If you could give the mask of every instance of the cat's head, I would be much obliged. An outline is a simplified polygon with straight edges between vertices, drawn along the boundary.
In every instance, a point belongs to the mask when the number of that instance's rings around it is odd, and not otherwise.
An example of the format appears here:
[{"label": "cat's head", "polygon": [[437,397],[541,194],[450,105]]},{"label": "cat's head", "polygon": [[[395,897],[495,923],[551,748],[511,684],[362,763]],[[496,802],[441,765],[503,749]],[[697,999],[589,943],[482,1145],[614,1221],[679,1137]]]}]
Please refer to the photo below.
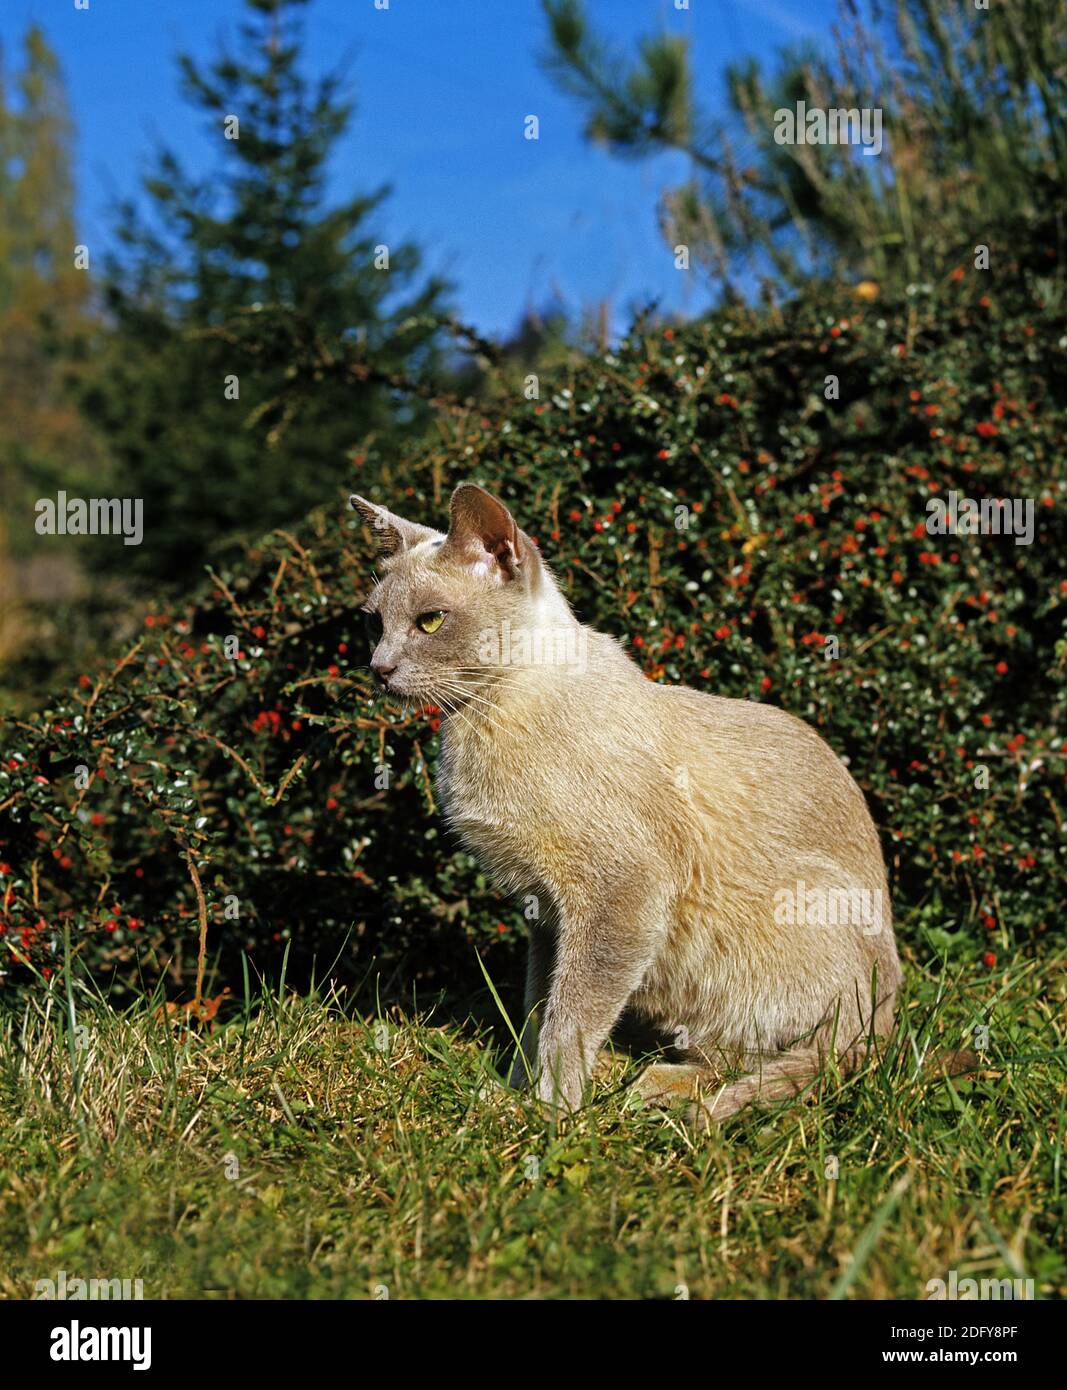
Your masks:
[{"label": "cat's head", "polygon": [[447,534],[409,521],[361,497],[351,496],[350,503],[376,532],[383,555],[382,574],[363,607],[370,628],[372,670],[390,692],[413,701],[431,701],[445,706],[470,695],[500,668],[499,634],[543,625],[546,610],[562,602],[533,542],[519,528],[505,505],[478,485],[464,482],[452,494]]}]

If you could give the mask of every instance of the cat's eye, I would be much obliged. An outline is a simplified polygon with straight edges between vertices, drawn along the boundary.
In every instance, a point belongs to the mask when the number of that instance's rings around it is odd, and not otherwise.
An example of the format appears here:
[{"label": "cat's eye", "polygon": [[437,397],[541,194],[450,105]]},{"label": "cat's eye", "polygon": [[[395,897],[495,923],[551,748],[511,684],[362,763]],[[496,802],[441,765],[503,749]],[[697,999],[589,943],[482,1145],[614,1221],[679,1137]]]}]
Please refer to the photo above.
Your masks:
[{"label": "cat's eye", "polygon": [[416,625],[420,631],[429,634],[436,632],[444,621],[445,613],[441,611],[431,611],[419,615],[416,619]]}]

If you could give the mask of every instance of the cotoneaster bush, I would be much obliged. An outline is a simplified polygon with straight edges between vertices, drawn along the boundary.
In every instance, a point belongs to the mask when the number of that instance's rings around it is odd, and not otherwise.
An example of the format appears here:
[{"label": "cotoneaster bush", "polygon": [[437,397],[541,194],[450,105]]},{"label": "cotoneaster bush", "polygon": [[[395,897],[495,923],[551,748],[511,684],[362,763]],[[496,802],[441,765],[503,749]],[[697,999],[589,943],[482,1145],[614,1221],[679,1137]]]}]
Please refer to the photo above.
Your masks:
[{"label": "cotoneaster bush", "polygon": [[[504,394],[480,413],[443,414],[438,438],[404,462],[369,455],[353,468],[352,486],[421,521],[442,525],[451,486],[469,476],[500,492],[560,575],[581,617],[625,640],[650,678],[782,705],[815,724],[847,761],[869,798],[883,837],[905,950],[952,953],[978,970],[1036,946],[1063,913],[1065,761],[1061,738],[1067,581],[1063,578],[1067,325],[1051,241],[994,274],[969,267],[894,304],[818,288],[780,310],[729,309],[684,329],[637,324],[628,343],[539,384],[539,399]],[[275,532],[172,610],[147,612],[139,641],[49,698],[38,716],[6,725],[0,777],[0,933],[9,988],[53,974],[69,950],[121,995],[140,979],[165,976],[172,994],[190,992],[203,920],[213,987],[241,982],[241,956],[275,976],[288,948],[290,979],[316,969],[394,997],[479,987],[476,947],[494,976],[514,979],[522,904],[500,898],[436,818],[432,782],[439,711],[395,712],[372,690],[358,609],[374,563],[373,539],[337,496],[292,533]],[[1036,535],[1027,547],[1006,536],[931,536],[925,528],[929,498],[958,495],[1033,499]]]}]

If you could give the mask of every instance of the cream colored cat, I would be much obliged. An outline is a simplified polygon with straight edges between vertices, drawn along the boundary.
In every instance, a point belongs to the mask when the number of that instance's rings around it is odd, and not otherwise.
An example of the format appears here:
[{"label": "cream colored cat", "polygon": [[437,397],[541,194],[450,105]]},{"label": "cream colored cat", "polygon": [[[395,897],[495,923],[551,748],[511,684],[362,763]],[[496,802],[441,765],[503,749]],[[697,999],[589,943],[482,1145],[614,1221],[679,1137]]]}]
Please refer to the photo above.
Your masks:
[{"label": "cream colored cat", "polygon": [[[371,666],[389,691],[410,701],[435,703],[444,708],[438,786],[449,824],[505,889],[536,897],[541,913],[531,927],[523,1047],[540,1098],[578,1107],[600,1048],[624,1013],[674,1044],[679,1063],[657,1063],[642,1073],[637,1090],[649,1099],[691,1098],[703,1117],[723,1118],[754,1099],[793,1095],[813,1080],[831,1049],[846,1069],[863,1057],[867,1037],[890,1030],[900,976],[881,849],[862,794],[840,759],[813,729],[777,707],[650,682],[616,640],[579,624],[536,548],[498,499],[469,482],[453,492],[448,535],[407,521],[357,496],[351,502],[377,532],[387,557],[365,610],[381,621]],[[750,1073],[725,1085],[723,1068],[740,1066]],[[512,1082],[524,1081],[528,1067],[519,1061]]]}]

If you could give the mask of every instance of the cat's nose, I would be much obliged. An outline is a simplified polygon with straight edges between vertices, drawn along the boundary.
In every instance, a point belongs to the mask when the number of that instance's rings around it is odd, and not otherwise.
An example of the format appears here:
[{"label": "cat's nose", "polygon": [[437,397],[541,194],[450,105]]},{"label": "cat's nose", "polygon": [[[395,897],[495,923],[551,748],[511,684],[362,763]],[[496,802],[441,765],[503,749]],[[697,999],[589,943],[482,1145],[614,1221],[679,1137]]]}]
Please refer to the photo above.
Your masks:
[{"label": "cat's nose", "polygon": [[396,665],[387,665],[377,662],[372,661],[371,668],[375,675],[383,686],[387,686],[389,679],[396,670]]}]

